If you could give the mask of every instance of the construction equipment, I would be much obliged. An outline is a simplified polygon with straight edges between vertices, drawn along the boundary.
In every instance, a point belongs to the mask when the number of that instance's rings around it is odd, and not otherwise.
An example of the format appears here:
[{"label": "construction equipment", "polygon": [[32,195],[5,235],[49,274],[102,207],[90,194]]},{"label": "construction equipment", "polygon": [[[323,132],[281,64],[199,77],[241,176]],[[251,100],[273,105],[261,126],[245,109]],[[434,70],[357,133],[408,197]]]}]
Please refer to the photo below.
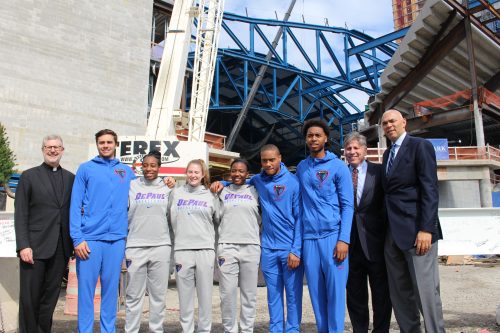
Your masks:
[{"label": "construction equipment", "polygon": [[203,142],[210,99],[218,42],[222,20],[224,0],[199,0],[197,7],[194,0],[175,0],[173,11],[160,67],[156,89],[154,95],[146,133],[146,137],[154,139],[165,139],[176,140],[174,117],[178,112],[186,68],[191,36],[191,29],[195,16],[197,20],[197,31],[191,100],[191,106],[189,116],[189,130],[188,141]]},{"label": "construction equipment", "polygon": [[[192,91],[191,98],[191,106],[189,114],[189,130],[188,141],[203,142],[204,138],[208,113],[217,52],[217,48],[222,21],[224,0],[200,0],[198,8],[198,20],[196,44],[194,63]],[[208,7],[204,6],[208,1]]]},{"label": "construction equipment", "polygon": [[[198,0],[196,6],[196,0],[175,0],[172,15],[166,38],[156,86],[145,136],[135,136],[119,137],[120,147],[117,153],[123,163],[130,164],[135,172],[140,174],[142,157],[150,150],[155,149],[160,151],[162,155],[160,174],[184,177],[186,166],[191,159],[200,158],[208,162],[208,147],[204,139],[217,51],[217,47],[222,21],[224,0]],[[196,23],[196,40],[191,101],[189,120],[188,142],[180,140],[178,134],[183,132],[181,128],[176,128],[176,121],[181,121],[182,113],[179,108],[184,84],[188,54],[190,50],[192,25]],[[224,155],[221,149],[212,149],[211,154]],[[230,158],[237,154],[223,157]]]}]

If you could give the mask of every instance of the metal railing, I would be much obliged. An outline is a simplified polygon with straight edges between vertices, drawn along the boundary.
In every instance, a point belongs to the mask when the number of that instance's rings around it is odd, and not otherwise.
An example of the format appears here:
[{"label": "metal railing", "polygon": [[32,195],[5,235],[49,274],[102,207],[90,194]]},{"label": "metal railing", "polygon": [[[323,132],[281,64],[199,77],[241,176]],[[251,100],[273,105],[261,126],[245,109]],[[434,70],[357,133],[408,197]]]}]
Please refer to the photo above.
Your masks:
[{"label": "metal railing", "polygon": [[[449,159],[446,160],[488,160],[493,161],[500,162],[500,149],[498,149],[489,145],[484,146],[486,147],[471,146],[467,147],[448,147]],[[378,163],[382,163],[382,159],[385,148],[368,148],[367,157],[366,155],[367,160]]]}]

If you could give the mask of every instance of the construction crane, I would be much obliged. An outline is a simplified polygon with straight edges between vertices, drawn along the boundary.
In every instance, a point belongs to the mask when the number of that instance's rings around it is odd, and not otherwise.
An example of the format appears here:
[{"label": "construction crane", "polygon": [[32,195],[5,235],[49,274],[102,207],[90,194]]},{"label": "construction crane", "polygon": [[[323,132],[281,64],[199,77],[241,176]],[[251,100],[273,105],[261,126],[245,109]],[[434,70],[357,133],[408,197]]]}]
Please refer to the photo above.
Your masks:
[{"label": "construction crane", "polygon": [[[200,0],[198,9],[199,11],[196,44],[193,74],[193,79],[191,99],[191,106],[189,114],[189,130],[188,141],[204,142],[204,138],[208,113],[216,59],[220,32],[222,22],[223,12],[224,0]],[[208,7],[205,5],[208,1]]]},{"label": "construction crane", "polygon": [[195,17],[197,20],[197,30],[190,112],[189,113],[189,128],[188,141],[197,142],[203,142],[204,138],[217,52],[217,47],[222,21],[224,0],[199,0],[196,6],[196,0],[176,0],[174,5],[159,72],[148,123],[146,136],[151,138],[176,140],[176,136],[174,118],[180,118],[180,112],[179,108],[191,39],[191,30]]}]

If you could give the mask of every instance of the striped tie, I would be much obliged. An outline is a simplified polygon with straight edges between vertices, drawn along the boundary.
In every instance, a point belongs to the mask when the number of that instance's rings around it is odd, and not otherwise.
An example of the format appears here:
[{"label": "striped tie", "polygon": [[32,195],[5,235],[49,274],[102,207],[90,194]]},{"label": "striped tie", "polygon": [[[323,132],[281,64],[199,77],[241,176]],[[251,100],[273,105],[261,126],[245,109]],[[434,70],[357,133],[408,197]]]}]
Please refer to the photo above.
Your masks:
[{"label": "striped tie", "polygon": [[396,153],[396,149],[397,145],[395,144],[394,143],[391,147],[389,159],[387,166],[386,175],[388,175],[389,174],[393,164]]},{"label": "striped tie", "polygon": [[358,176],[358,170],[357,168],[353,168],[352,173],[352,178],[354,194],[354,207],[357,208],[357,194]]}]

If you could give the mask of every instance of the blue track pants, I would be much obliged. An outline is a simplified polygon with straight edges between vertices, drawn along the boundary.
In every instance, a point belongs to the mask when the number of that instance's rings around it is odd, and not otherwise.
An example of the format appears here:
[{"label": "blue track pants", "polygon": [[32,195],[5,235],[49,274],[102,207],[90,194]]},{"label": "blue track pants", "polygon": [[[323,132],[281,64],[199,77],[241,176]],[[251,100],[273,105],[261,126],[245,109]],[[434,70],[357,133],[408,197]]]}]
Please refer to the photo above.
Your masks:
[{"label": "blue track pants", "polygon": [[87,260],[82,260],[77,257],[76,265],[78,281],[78,333],[93,333],[94,311],[94,297],[97,280],[100,275],[101,283],[101,293],[100,332],[115,332],[115,325],[117,309],[117,300],[121,266],[124,255],[125,247],[125,240],[119,240],[115,241],[86,241],[91,251]]},{"label": "blue track pants", "polygon": [[348,262],[348,257],[340,263],[334,260],[333,255],[338,238],[338,234],[335,234],[319,239],[306,239],[303,243],[303,253],[304,265],[312,306],[315,314],[317,329],[317,333],[344,333],[345,308],[345,295],[349,269]]},{"label": "blue track pants", "polygon": [[[303,266],[302,264],[297,268],[293,270],[288,269],[287,259],[290,252],[287,250],[273,250],[262,247],[261,262],[261,267],[267,286],[267,292],[268,306],[270,318],[269,333],[292,332],[300,332],[300,327],[302,312],[303,271]],[[284,289],[286,293],[287,315],[286,326],[284,320],[284,304],[283,293]]]}]

